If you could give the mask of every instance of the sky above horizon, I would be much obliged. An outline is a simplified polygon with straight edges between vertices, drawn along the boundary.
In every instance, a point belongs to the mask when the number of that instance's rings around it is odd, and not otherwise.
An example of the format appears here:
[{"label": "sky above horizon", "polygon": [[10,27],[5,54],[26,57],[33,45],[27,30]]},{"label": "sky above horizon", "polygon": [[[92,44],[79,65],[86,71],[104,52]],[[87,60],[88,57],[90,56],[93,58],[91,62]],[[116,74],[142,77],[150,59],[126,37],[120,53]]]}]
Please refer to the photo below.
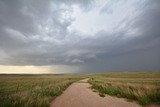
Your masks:
[{"label": "sky above horizon", "polygon": [[160,70],[160,0],[0,0],[0,73],[67,73],[109,71],[120,71],[125,70],[129,71],[140,70]]}]

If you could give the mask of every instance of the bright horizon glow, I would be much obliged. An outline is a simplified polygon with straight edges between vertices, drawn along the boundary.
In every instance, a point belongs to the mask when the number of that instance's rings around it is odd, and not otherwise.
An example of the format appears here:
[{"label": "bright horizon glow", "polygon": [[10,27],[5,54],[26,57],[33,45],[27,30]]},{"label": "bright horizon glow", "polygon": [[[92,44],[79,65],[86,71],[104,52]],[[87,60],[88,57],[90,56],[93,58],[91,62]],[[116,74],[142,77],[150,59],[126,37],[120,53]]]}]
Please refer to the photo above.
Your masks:
[{"label": "bright horizon glow", "polygon": [[53,74],[57,72],[52,72],[50,71],[50,67],[48,66],[12,66],[8,65],[10,66],[4,65],[0,65],[0,72],[1,70],[0,74],[48,74],[52,73]]},{"label": "bright horizon glow", "polygon": [[60,65],[56,65],[40,66],[29,65],[25,66],[21,66],[11,65],[13,66],[9,65],[0,65],[0,74],[55,74],[70,73],[77,73],[75,72],[79,70],[79,67],[75,66],[71,66],[70,68],[70,66]]}]

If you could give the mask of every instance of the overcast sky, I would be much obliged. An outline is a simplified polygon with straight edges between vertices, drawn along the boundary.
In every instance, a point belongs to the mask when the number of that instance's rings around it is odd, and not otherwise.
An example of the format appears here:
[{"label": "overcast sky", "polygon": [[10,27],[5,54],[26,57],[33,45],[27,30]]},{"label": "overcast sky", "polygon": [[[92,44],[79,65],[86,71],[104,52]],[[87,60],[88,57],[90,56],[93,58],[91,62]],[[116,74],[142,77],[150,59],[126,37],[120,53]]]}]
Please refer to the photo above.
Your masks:
[{"label": "overcast sky", "polygon": [[127,70],[160,70],[160,0],[89,0],[0,0],[0,73],[52,73],[75,72],[89,72]]}]

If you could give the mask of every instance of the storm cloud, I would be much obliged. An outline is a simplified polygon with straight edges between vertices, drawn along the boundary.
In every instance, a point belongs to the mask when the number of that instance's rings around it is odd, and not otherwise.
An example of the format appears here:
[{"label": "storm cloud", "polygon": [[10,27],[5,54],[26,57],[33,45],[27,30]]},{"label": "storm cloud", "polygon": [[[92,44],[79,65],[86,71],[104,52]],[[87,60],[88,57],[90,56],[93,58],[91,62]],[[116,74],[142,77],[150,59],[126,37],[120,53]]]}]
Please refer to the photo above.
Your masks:
[{"label": "storm cloud", "polygon": [[87,0],[36,0],[0,0],[0,65],[15,65],[22,66],[26,65],[41,66],[52,66],[56,65],[71,66],[76,66],[79,68],[76,72],[90,72],[112,70],[160,70],[160,1],[158,0],[118,0],[103,0],[99,1]]}]

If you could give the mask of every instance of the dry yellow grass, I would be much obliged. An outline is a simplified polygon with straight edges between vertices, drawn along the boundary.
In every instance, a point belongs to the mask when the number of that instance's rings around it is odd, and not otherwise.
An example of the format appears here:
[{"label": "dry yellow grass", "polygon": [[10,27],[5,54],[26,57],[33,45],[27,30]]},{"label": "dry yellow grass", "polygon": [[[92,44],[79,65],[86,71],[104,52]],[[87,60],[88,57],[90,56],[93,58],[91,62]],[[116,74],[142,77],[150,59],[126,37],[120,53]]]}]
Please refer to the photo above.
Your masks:
[{"label": "dry yellow grass", "polygon": [[125,73],[127,72],[119,74],[120,73],[112,73],[106,74],[108,73],[102,74],[98,74],[91,77],[93,78],[88,81],[92,84],[92,88],[98,91],[101,96],[105,96],[105,94],[113,95],[118,97],[122,97],[130,99],[137,100],[140,104],[145,105],[151,103],[160,103],[160,72],[139,72]]},{"label": "dry yellow grass", "polygon": [[60,95],[70,84],[82,78],[80,75],[76,76],[70,75],[0,75],[0,107],[48,107],[53,97],[56,96]]}]

